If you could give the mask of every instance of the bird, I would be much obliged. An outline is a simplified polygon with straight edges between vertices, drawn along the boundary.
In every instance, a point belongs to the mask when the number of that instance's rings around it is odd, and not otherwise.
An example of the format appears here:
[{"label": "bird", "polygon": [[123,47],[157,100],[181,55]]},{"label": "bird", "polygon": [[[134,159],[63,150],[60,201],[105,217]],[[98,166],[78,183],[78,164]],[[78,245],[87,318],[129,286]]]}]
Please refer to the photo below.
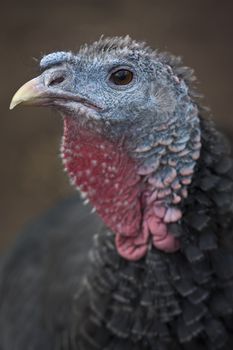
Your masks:
[{"label": "bird", "polygon": [[[193,70],[183,65],[181,58],[152,48],[144,42],[125,37],[102,37],[93,43],[83,45],[77,53],[61,51],[44,55],[40,61],[40,75],[23,85],[16,93],[11,101],[10,110],[19,105],[46,106],[55,110],[61,115],[64,125],[61,147],[61,156],[64,168],[72,184],[80,194],[64,201],[30,224],[17,240],[13,248],[1,259],[0,278],[0,350],[153,350],[203,350],[230,350],[233,346],[233,163],[230,142],[218,128],[201,101],[195,85],[195,76]],[[83,203],[90,202],[93,213]]]}]

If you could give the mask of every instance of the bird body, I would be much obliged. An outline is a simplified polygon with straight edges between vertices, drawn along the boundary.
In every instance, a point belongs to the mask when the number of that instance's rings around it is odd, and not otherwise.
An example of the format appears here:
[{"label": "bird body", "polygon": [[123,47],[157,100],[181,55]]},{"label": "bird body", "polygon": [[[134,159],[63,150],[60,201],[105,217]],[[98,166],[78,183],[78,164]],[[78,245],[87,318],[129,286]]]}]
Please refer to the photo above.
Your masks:
[{"label": "bird body", "polygon": [[232,239],[233,203],[233,164],[229,144],[197,103],[190,85],[193,78],[192,71],[181,66],[179,59],[150,49],[144,44],[126,37],[101,39],[90,46],[85,46],[76,54],[60,52],[45,56],[41,61],[42,74],[21,88],[12,100],[12,106],[20,103],[52,106],[62,114],[64,121],[64,132],[61,149],[63,163],[73,185],[90,201],[105,224],[101,229],[99,219],[87,215],[79,202],[71,201],[47,216],[47,221],[35,225],[19,243],[3,264],[1,281],[0,335],[2,350],[24,349],[85,349],[126,350],[231,349],[233,344],[233,307],[233,243]]}]

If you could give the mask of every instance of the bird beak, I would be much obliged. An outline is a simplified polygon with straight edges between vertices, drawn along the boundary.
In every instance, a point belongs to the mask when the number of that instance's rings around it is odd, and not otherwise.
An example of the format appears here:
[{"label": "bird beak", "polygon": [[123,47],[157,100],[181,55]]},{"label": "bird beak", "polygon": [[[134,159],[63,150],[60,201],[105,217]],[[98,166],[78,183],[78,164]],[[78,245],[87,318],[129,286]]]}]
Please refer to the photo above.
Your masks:
[{"label": "bird beak", "polygon": [[67,109],[67,101],[72,101],[83,105],[93,109],[97,111],[103,109],[85,98],[81,97],[77,94],[75,94],[53,86],[51,88],[51,84],[46,83],[45,79],[41,75],[24,84],[15,94],[12,99],[10,105],[10,111],[16,106],[20,104],[26,105],[37,106],[48,106],[52,107],[65,105]]},{"label": "bird beak", "polygon": [[11,110],[16,106],[20,104],[27,105],[42,105],[48,95],[48,89],[41,81],[41,77],[39,76],[31,80],[26,83],[21,87],[19,89],[14,95],[11,101],[9,109]]}]

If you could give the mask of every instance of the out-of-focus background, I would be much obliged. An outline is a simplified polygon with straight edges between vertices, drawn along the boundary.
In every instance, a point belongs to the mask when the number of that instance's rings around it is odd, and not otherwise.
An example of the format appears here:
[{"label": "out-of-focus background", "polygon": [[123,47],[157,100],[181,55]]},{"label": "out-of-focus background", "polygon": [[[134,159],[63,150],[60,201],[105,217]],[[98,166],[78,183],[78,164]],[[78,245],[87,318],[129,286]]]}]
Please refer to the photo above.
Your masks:
[{"label": "out-of-focus background", "polygon": [[233,59],[233,0],[227,0],[109,0],[68,0],[44,1],[23,0],[17,1],[9,0],[1,4],[0,23],[0,159],[0,249],[6,247],[25,223],[73,192],[63,171],[59,157],[59,146],[62,129],[62,123],[58,115],[46,109],[26,108],[20,107],[11,112],[8,109],[10,99],[17,88],[38,73],[36,60],[46,53],[56,50],[77,50],[80,44],[93,41],[101,35],[122,35],[129,34],[135,38],[148,41],[151,46],[183,56],[185,64],[194,67],[199,80],[199,90],[206,95],[205,104],[211,106],[213,115],[225,128],[233,130],[233,97],[232,93]]}]

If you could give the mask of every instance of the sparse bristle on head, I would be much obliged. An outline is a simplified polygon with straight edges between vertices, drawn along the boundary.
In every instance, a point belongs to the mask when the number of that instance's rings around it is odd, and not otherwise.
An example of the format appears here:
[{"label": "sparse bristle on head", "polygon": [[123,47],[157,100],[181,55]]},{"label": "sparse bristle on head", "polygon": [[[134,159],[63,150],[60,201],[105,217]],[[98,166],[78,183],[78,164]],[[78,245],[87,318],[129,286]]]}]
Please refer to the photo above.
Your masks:
[{"label": "sparse bristle on head", "polygon": [[154,51],[148,46],[147,46],[146,42],[133,40],[129,35],[127,35],[123,37],[118,36],[114,37],[107,37],[101,36],[100,39],[89,45],[87,44],[83,45],[80,49],[79,53],[83,54],[94,55],[105,52],[116,51],[118,52],[126,50],[129,52],[135,50],[142,51],[145,53],[150,53]]}]

